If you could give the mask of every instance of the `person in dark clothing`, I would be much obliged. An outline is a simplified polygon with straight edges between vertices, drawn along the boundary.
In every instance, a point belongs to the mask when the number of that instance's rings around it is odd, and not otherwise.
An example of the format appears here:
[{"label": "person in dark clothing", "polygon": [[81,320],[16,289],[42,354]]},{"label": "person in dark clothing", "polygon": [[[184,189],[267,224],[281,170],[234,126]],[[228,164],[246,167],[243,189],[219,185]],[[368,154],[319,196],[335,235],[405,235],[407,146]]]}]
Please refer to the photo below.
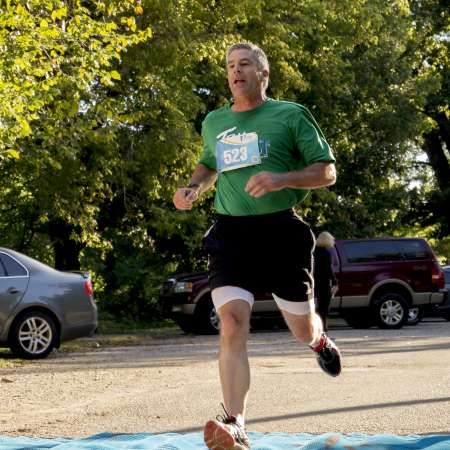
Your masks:
[{"label": "person in dark clothing", "polygon": [[314,276],[315,294],[317,301],[317,311],[322,320],[324,331],[328,329],[327,319],[331,300],[337,291],[338,287],[336,277],[332,269],[332,262],[331,255],[328,249],[334,246],[335,239],[329,232],[323,232],[318,235],[314,252]]}]

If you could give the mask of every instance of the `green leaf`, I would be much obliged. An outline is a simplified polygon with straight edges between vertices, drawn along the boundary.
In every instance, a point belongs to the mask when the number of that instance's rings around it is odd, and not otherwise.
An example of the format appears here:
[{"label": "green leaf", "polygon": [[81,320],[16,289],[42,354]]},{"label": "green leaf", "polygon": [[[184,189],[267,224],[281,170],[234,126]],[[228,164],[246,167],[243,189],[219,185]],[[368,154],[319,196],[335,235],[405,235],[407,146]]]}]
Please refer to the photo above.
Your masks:
[{"label": "green leaf", "polygon": [[4,152],[8,155],[7,156],[13,159],[18,159],[20,158],[20,154],[17,150],[13,149],[9,149]]}]

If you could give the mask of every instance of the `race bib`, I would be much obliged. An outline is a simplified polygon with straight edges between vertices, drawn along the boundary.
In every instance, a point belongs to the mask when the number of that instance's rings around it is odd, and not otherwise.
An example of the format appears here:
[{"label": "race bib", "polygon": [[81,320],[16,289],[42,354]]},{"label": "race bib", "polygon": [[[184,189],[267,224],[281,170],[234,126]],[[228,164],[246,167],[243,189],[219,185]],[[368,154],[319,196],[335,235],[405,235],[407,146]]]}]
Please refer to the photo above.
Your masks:
[{"label": "race bib", "polygon": [[216,143],[216,154],[217,168],[218,172],[223,172],[260,164],[261,160],[258,137],[257,133],[251,132],[253,133],[244,133],[236,135],[230,135],[222,137],[223,138]]}]

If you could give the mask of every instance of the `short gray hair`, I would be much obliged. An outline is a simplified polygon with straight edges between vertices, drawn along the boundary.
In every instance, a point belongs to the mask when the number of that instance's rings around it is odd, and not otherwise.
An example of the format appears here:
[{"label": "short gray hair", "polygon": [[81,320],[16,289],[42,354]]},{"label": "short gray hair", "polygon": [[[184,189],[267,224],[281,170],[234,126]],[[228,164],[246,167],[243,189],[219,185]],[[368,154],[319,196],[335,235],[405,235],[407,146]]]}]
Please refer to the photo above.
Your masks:
[{"label": "short gray hair", "polygon": [[335,242],[335,238],[328,232],[324,231],[319,234],[316,241],[316,246],[321,247],[330,248],[334,246]]},{"label": "short gray hair", "polygon": [[[243,42],[234,44],[228,48],[226,55],[226,59],[228,63],[229,56],[233,51],[242,49],[250,51],[254,59],[257,64],[259,70],[265,70],[269,71],[269,63],[267,57],[265,53],[261,48],[254,44],[250,42]],[[267,88],[268,82],[268,77],[265,84],[265,88]]]}]

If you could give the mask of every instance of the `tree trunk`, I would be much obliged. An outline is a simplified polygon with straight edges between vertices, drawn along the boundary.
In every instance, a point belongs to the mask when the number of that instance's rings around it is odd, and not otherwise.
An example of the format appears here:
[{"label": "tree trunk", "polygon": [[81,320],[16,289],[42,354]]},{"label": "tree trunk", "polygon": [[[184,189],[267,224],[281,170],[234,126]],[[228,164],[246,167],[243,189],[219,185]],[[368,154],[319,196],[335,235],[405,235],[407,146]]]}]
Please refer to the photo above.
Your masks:
[{"label": "tree trunk", "polygon": [[450,121],[447,116],[445,112],[440,112],[434,117],[438,125],[440,134],[446,146],[448,152],[450,157]]},{"label": "tree trunk", "polygon": [[422,147],[428,157],[429,162],[433,170],[440,190],[443,192],[450,188],[450,165],[443,146],[442,134],[436,129],[424,135],[424,143]]},{"label": "tree trunk", "polygon": [[424,143],[422,148],[428,156],[429,162],[434,172],[439,189],[433,192],[429,199],[429,209],[436,221],[440,223],[440,228],[438,233],[438,237],[442,237],[447,236],[450,232],[450,166],[449,159],[446,154],[446,150],[444,144],[449,152],[450,138],[448,120],[444,113],[444,117],[441,115],[433,117],[438,123],[439,127],[424,135]]},{"label": "tree trunk", "polygon": [[52,219],[48,225],[48,229],[54,252],[55,262],[55,268],[58,270],[80,270],[80,265],[79,256],[82,249],[83,245],[73,239],[72,234],[74,231],[74,227],[66,223],[60,219]]}]

